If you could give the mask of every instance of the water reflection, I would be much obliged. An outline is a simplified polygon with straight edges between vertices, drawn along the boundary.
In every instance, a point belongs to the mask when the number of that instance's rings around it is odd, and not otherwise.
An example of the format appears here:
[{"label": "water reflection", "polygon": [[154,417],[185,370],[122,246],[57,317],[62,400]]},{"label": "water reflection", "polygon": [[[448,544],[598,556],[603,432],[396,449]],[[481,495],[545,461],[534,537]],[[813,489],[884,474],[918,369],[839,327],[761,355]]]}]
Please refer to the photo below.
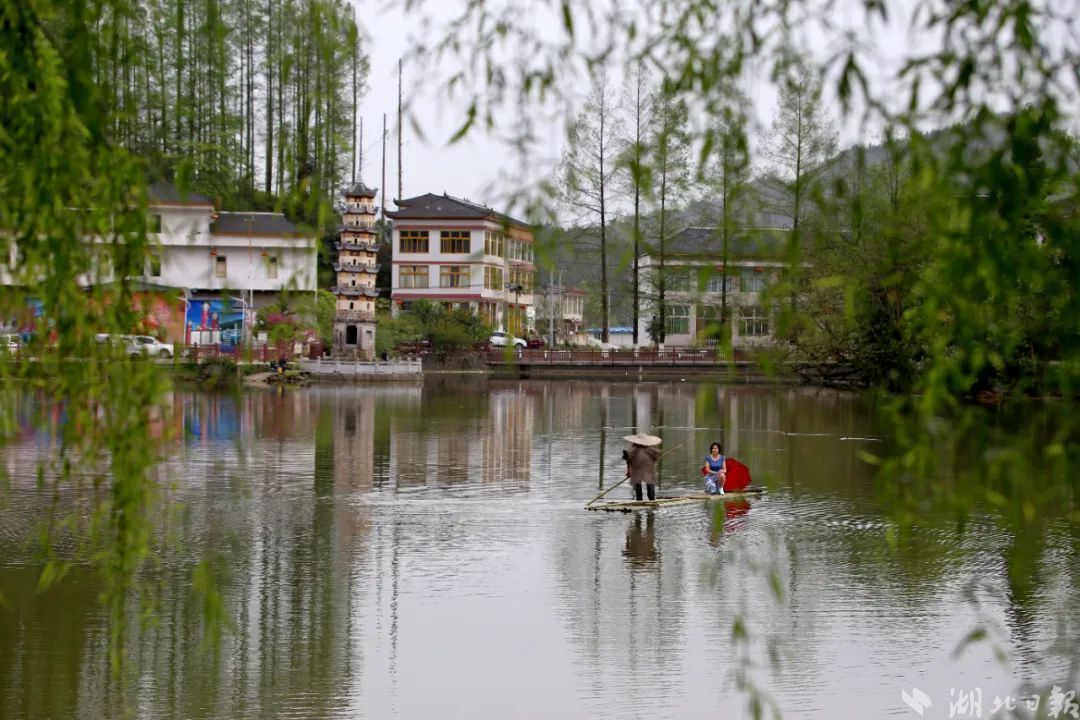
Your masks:
[{"label": "water reflection", "polygon": [[[1061,518],[1048,517],[1036,547],[1022,547],[992,515],[979,516],[961,533],[946,510],[926,507],[919,527],[888,545],[891,528],[851,438],[878,436],[872,408],[853,396],[796,388],[732,387],[685,383],[540,382],[441,378],[418,385],[337,388],[227,395],[180,393],[170,397],[161,435],[172,439],[162,473],[179,505],[165,518],[162,561],[147,576],[160,592],[156,625],[132,628],[130,684],[112,685],[105,660],[109,628],[96,602],[98,578],[80,565],[57,587],[37,595],[32,522],[54,499],[34,481],[34,460],[49,454],[51,435],[29,422],[44,401],[19,395],[24,426],[0,456],[15,479],[0,512],[0,589],[10,608],[0,610],[0,718],[122,716],[155,718],[418,717],[707,717],[743,715],[744,701],[726,682],[744,661],[730,631],[733,617],[744,617],[752,643],[756,679],[792,717],[843,717],[856,693],[865,717],[901,712],[899,688],[915,685],[946,699],[949,687],[982,685],[986,693],[1004,695],[1022,681],[1069,680],[1070,654],[1047,650],[1055,640],[1075,645],[1079,631],[1060,620],[1075,617],[1080,563],[1074,529]],[[769,495],[622,515],[583,512],[584,501],[622,478],[622,435],[656,431],[673,451],[659,468],[665,492],[697,491],[701,458],[713,439],[748,464]],[[983,645],[954,660],[950,652],[978,617],[962,593],[975,579],[983,589],[978,611],[998,625],[1015,665],[1003,669]],[[207,646],[204,601],[189,588],[199,566],[214,576],[229,624],[218,647]],[[1014,577],[1007,559],[1016,552],[1043,557],[1040,573]],[[763,656],[770,644],[779,650],[777,668]],[[47,410],[61,424],[63,408]],[[77,508],[78,490],[64,500]]]},{"label": "water reflection", "polygon": [[633,513],[633,518],[628,522],[624,555],[633,566],[648,566],[656,563],[659,558],[656,544],[655,531],[655,512]]}]

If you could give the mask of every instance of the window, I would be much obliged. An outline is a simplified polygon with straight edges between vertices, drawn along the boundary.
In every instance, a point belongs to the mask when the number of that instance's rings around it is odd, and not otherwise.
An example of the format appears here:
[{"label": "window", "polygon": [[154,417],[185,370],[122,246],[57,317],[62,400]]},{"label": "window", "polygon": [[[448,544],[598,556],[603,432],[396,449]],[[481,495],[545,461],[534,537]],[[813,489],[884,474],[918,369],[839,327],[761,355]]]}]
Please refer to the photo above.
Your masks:
[{"label": "window", "polygon": [[424,265],[402,265],[399,269],[399,286],[402,288],[429,288],[429,275],[428,266]]},{"label": "window", "polygon": [[727,293],[738,292],[738,278],[733,276],[725,276],[721,270],[711,270],[700,273],[700,284],[703,291],[710,293],[722,293],[725,280],[727,284]]},{"label": "window", "polygon": [[759,293],[765,290],[765,275],[760,268],[745,268],[740,275],[740,291],[746,293]]},{"label": "window", "polygon": [[503,269],[497,267],[485,266],[485,288],[493,290],[500,290],[504,288],[503,273]]},{"label": "window", "polygon": [[510,240],[507,244],[507,256],[509,259],[532,263],[534,259],[534,254],[532,244],[520,241]]},{"label": "window", "polygon": [[485,254],[498,257],[504,257],[505,243],[505,237],[503,233],[489,231],[485,233]]},{"label": "window", "polygon": [[223,279],[227,277],[227,258],[224,256],[217,256],[215,259],[215,277]]},{"label": "window", "polygon": [[148,275],[151,277],[157,278],[161,276],[161,257],[159,252],[155,251],[151,251],[148,258]]},{"label": "window", "polygon": [[770,326],[769,319],[762,307],[758,306],[749,306],[741,309],[739,316],[739,335],[746,337],[764,337],[770,335]]},{"label": "window", "polygon": [[449,254],[462,254],[470,252],[470,239],[471,233],[468,231],[441,231],[441,252]]},{"label": "window", "polygon": [[697,306],[696,329],[699,338],[706,338],[711,339],[721,337],[722,333],[721,310],[721,305],[703,304]]},{"label": "window", "polygon": [[447,288],[460,288],[469,287],[470,283],[469,272],[469,266],[461,266],[443,265],[440,270],[440,287]]},{"label": "window", "polygon": [[275,256],[269,256],[267,259],[267,277],[271,279],[276,279],[278,276],[278,258]]},{"label": "window", "polygon": [[160,215],[152,214],[148,216],[147,231],[149,233],[160,233],[162,226],[162,219]]},{"label": "window", "polygon": [[509,281],[511,285],[521,285],[521,292],[530,293],[533,288],[533,272],[525,270],[512,269],[510,272],[510,279]]},{"label": "window", "polygon": [[666,290],[674,292],[689,292],[691,288],[692,270],[681,268],[677,268],[669,271],[669,275]]},{"label": "window", "polygon": [[429,235],[428,231],[400,230],[399,247],[399,252],[404,253],[427,253],[429,249],[428,241]]},{"label": "window", "polygon": [[689,306],[685,305],[670,305],[666,307],[665,320],[665,334],[670,335],[689,334]]}]

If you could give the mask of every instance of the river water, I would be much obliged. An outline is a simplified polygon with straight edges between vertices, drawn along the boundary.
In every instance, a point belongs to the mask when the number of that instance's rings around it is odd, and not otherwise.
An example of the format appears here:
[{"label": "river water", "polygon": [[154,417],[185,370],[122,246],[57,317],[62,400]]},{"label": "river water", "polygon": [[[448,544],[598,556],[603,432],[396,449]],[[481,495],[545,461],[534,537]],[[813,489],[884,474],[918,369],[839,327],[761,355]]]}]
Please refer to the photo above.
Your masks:
[{"label": "river water", "polygon": [[[160,536],[166,548],[149,576],[158,593],[151,621],[132,630],[127,682],[115,683],[107,662],[108,631],[95,574],[80,564],[49,591],[34,592],[41,566],[33,547],[34,523],[54,499],[34,482],[35,463],[49,452],[47,437],[28,430],[0,455],[12,478],[0,507],[0,718],[480,718],[704,718],[749,716],[755,699],[792,718],[919,717],[903,699],[918,689],[931,703],[923,717],[1007,717],[1007,695],[1021,711],[1031,696],[1041,694],[1040,718],[1049,709],[1050,687],[1077,690],[1079,543],[1064,515],[1045,521],[1036,578],[1015,578],[1007,567],[1016,542],[992,514],[974,514],[963,527],[932,507],[897,543],[864,455],[889,442],[871,406],[855,396],[815,390],[667,382],[626,383],[429,378],[422,384],[252,392],[240,396],[176,393],[167,422],[178,434],[160,471],[175,503]],[[622,476],[621,437],[637,430],[658,433],[672,451],[661,464],[662,492],[699,491],[701,459],[713,439],[746,464],[769,493],[751,501],[688,505],[627,514],[584,511],[584,503]],[[219,646],[208,641],[204,606],[190,585],[197,564],[212,568],[225,619]],[[66,488],[58,505],[78,509],[81,491]],[[984,628],[987,638],[954,652],[974,628]],[[629,498],[625,485],[610,497]]]}]

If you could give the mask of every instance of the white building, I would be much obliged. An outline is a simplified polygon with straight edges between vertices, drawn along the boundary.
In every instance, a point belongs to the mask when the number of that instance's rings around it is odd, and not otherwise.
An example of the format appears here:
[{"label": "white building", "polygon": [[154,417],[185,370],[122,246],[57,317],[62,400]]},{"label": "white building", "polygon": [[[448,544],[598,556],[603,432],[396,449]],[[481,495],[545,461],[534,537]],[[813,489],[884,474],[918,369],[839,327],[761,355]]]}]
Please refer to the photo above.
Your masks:
[{"label": "white building", "polygon": [[211,201],[204,196],[192,193],[183,196],[171,184],[160,182],[151,185],[149,206],[151,237],[155,246],[147,260],[145,279],[155,284],[186,290],[194,297],[231,293],[245,297],[253,307],[261,307],[276,298],[282,290],[313,293],[317,286],[317,252],[314,233],[302,231],[281,213],[216,211]]},{"label": "white building", "polygon": [[[255,311],[276,300],[282,292],[314,292],[317,286],[317,251],[314,233],[303,231],[280,213],[217,211],[208,197],[195,193],[182,193],[170,183],[156,182],[148,188],[148,238],[150,246],[141,275],[131,278],[137,306],[153,331],[172,342],[200,344],[234,344],[250,330]],[[86,286],[113,282],[115,278],[107,252],[102,252],[92,271],[79,276],[79,283]],[[0,285],[36,282],[17,274],[19,249],[12,243],[8,263],[0,263]],[[88,245],[105,241],[87,239]]]},{"label": "white building", "polygon": [[586,341],[581,328],[583,320],[586,292],[578,288],[553,288],[537,293],[537,319],[542,335],[549,342],[551,338],[551,322],[555,323],[555,343],[582,344]]},{"label": "white building", "polygon": [[526,224],[481,205],[445,195],[427,194],[398,201],[399,210],[385,213],[393,222],[392,245],[392,299],[396,307],[405,308],[417,300],[426,299],[449,308],[463,307],[478,314],[490,326],[519,335],[532,328],[535,321],[533,306],[535,273],[532,230]]},{"label": "white building", "polygon": [[[726,300],[731,326],[731,342],[735,349],[751,349],[771,344],[774,340],[774,311],[762,301],[763,293],[784,266],[777,252],[785,230],[740,228],[737,237],[730,239],[726,253],[716,228],[693,227],[682,231],[667,242],[664,258],[664,345],[669,346],[708,346],[716,342],[722,305]],[[639,343],[650,343],[649,326],[659,316],[660,260],[654,250],[640,258],[643,291],[639,317]]]}]

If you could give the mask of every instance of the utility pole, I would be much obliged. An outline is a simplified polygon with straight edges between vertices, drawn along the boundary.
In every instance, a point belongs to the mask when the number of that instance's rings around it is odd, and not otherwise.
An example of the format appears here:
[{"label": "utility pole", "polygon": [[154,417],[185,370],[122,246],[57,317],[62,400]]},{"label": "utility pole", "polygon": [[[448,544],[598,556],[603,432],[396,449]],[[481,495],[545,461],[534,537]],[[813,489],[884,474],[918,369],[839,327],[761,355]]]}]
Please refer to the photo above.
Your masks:
[{"label": "utility pole", "polygon": [[397,200],[401,200],[403,196],[402,138],[403,134],[402,101],[402,61],[399,57],[398,117],[398,189]]},{"label": "utility pole", "polygon": [[386,139],[387,135],[386,126],[386,113],[383,113],[383,120],[382,147],[382,176],[381,199],[381,218],[385,223],[386,201],[385,203],[386,193]]},{"label": "utility pole", "polygon": [[[553,350],[556,343],[556,333],[555,329],[556,315],[561,315],[561,312],[556,314],[556,308],[551,296],[553,289],[558,293],[558,288],[553,287],[552,282],[549,282],[548,295],[549,321],[549,325],[550,343]],[[549,276],[549,280],[554,280],[554,272],[552,271]],[[562,297],[557,294],[556,298]],[[561,302],[558,303],[561,307]]]},{"label": "utility pole", "polygon": [[358,160],[353,172],[353,183],[355,183],[358,176],[362,179],[363,155],[363,120],[362,116],[359,120],[359,137],[357,151]]}]

